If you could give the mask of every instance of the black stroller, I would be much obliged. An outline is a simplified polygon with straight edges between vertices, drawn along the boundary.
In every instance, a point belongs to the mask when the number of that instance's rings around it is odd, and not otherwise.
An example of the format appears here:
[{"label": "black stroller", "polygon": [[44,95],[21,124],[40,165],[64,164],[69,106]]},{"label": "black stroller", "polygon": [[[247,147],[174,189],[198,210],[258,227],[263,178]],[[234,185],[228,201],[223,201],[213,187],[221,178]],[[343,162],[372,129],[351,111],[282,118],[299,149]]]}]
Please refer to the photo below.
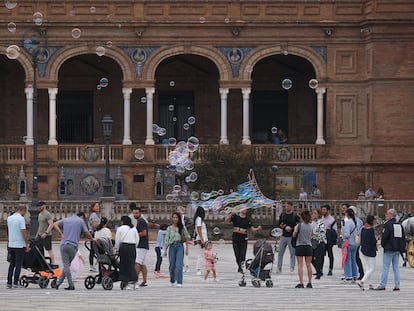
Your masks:
[{"label": "black stroller", "polygon": [[[85,246],[89,251],[92,247],[95,253],[97,260],[99,269],[99,273],[93,277],[92,275],[85,277],[84,284],[87,289],[91,289],[94,288],[95,284],[102,284],[102,287],[106,290],[112,290],[113,286],[113,283],[119,281],[119,263],[118,256],[113,254],[113,244],[111,239],[107,238],[99,238],[99,239],[91,241],[88,246],[88,241],[85,242]],[[126,285],[121,281],[121,290]]]},{"label": "black stroller", "polygon": [[[266,287],[273,287],[273,282],[270,275],[273,267],[274,253],[273,246],[267,243],[265,239],[262,239],[257,241],[254,245],[253,250],[254,258],[246,260],[245,264],[245,268],[249,271],[252,277],[252,285],[255,287],[261,287],[261,281],[265,281]],[[246,286],[245,274],[243,271],[242,278],[239,282],[239,286],[243,287]],[[267,266],[270,265],[270,267]]]},{"label": "black stroller", "polygon": [[23,268],[31,271],[34,273],[32,276],[24,275],[20,277],[19,282],[21,286],[28,287],[29,283],[38,284],[40,288],[46,288],[50,283],[52,288],[56,288],[57,278],[61,275],[62,271],[58,268],[60,266],[51,264],[51,257],[44,257],[44,249],[41,241],[33,239],[35,240],[30,240],[30,250],[27,254],[26,252],[23,263]]}]

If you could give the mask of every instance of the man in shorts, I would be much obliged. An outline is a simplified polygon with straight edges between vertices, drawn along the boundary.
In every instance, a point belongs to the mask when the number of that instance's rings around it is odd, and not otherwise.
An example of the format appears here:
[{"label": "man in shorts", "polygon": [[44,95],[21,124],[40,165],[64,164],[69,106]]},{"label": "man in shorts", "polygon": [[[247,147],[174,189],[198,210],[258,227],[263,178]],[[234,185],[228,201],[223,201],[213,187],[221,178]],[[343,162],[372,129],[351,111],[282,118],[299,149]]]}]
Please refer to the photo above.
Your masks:
[{"label": "man in shorts", "polygon": [[143,280],[139,285],[139,287],[143,287],[147,286],[147,275],[146,256],[149,249],[148,226],[147,222],[141,215],[141,207],[135,207],[132,211],[134,217],[137,221],[137,225],[136,227],[140,238],[138,246],[136,250],[136,254],[135,267],[138,277],[141,271],[142,272]]},{"label": "man in shorts", "polygon": [[48,252],[49,256],[51,259],[51,263],[54,264],[54,253],[52,247],[52,230],[54,225],[53,218],[52,214],[47,210],[47,206],[45,202],[41,201],[37,203],[39,212],[38,219],[39,225],[36,238],[41,241],[43,246]]}]

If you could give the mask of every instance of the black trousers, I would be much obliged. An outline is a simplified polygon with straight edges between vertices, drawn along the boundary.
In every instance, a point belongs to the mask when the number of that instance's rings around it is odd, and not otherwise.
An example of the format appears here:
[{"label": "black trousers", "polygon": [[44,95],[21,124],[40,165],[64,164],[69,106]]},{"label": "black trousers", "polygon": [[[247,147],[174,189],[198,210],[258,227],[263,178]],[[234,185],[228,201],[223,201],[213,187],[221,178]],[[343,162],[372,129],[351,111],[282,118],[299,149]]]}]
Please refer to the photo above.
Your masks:
[{"label": "black trousers", "polygon": [[313,252],[312,263],[316,271],[317,276],[321,276],[322,275],[323,265],[323,260],[325,253],[325,243],[318,243],[316,248],[313,249]]},{"label": "black trousers", "polygon": [[[333,269],[334,262],[333,247],[335,245],[331,244],[325,244],[325,256],[327,253],[329,260],[329,271],[332,271]],[[324,262],[324,258],[326,257],[323,257],[322,263],[322,267],[323,269]]]},{"label": "black trousers", "polygon": [[242,269],[241,265],[246,259],[247,244],[247,240],[237,240],[233,239],[233,248],[236,260],[237,265],[239,270]]}]

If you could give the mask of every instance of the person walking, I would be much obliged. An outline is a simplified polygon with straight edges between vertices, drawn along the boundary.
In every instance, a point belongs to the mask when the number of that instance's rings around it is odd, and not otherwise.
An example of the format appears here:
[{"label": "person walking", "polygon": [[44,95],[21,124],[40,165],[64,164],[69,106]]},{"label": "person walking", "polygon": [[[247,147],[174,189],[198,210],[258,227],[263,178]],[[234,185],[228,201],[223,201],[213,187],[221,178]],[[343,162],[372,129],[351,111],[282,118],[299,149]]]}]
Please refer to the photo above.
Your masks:
[{"label": "person walking", "polygon": [[293,273],[295,266],[295,250],[291,244],[292,235],[294,227],[300,222],[300,218],[293,210],[293,202],[285,202],[285,211],[280,215],[279,220],[279,227],[283,230],[283,234],[280,238],[279,245],[279,249],[277,267],[277,272],[280,273],[282,272],[282,267],[284,254],[287,246],[289,248],[290,256],[290,272]]},{"label": "person walking", "polygon": [[177,287],[183,287],[183,269],[184,247],[183,243],[184,243],[191,238],[187,231],[184,227],[181,221],[181,214],[175,211],[172,215],[172,223],[167,229],[165,238],[164,251],[164,256],[167,256],[167,250],[168,252],[169,264],[170,286],[175,286],[175,282],[177,281]]},{"label": "person walking", "polygon": [[129,290],[134,289],[134,284],[137,282],[138,278],[135,268],[136,247],[138,246],[139,241],[139,237],[138,233],[136,229],[133,225],[130,216],[122,216],[121,221],[122,225],[118,228],[115,237],[115,249],[118,251],[120,259],[119,278],[124,284],[124,289]]},{"label": "person walking", "polygon": [[155,250],[157,258],[155,266],[154,275],[157,278],[164,277],[164,276],[161,272],[162,256],[162,252],[165,242],[166,231],[169,225],[163,224],[160,228],[157,235],[157,239],[155,247]]},{"label": "person walking", "polygon": [[61,276],[58,279],[56,283],[56,289],[59,289],[66,277],[69,285],[65,290],[73,290],[75,289],[70,269],[71,263],[78,251],[78,246],[81,234],[85,233],[87,237],[92,241],[93,237],[82,218],[75,214],[70,217],[62,219],[54,223],[54,227],[60,234],[62,239],[60,245],[61,256],[63,264],[63,268]]},{"label": "person walking", "polygon": [[19,206],[16,212],[11,215],[7,218],[8,236],[8,250],[9,254],[8,256],[10,261],[9,264],[7,280],[7,289],[23,287],[19,285],[19,279],[24,259],[25,252],[29,252],[29,244],[25,221],[24,216],[28,209],[24,206]]},{"label": "person walking", "polygon": [[321,212],[319,208],[314,208],[311,215],[312,223],[312,231],[311,240],[313,251],[312,259],[312,263],[316,271],[315,275],[316,275],[315,279],[320,279],[323,274],[323,259],[325,251],[326,239],[326,232],[325,225],[321,218]]},{"label": "person walking", "polygon": [[204,248],[205,244],[208,240],[208,238],[206,226],[204,219],[205,219],[205,211],[203,207],[199,206],[196,211],[196,212],[194,216],[194,220],[195,236],[196,236],[194,244],[197,246],[198,244],[198,252],[197,256],[198,256],[196,264],[197,275],[201,275],[202,274],[201,269],[202,264],[203,266],[204,258]]},{"label": "person walking", "polygon": [[40,241],[43,246],[47,251],[51,261],[51,264],[54,264],[54,253],[52,247],[52,239],[53,221],[53,217],[51,213],[47,210],[47,206],[45,202],[41,201],[37,204],[39,212],[38,219],[39,225],[36,237],[36,239]]},{"label": "person walking", "polygon": [[[98,202],[93,202],[90,206],[89,210],[88,227],[89,230],[92,236],[94,236],[96,230],[100,223],[100,218],[98,214],[100,210],[100,206]],[[98,272],[94,265],[95,253],[93,247],[90,248],[89,256],[90,272]]]},{"label": "person walking", "polygon": [[[337,229],[337,224],[335,219],[330,213],[331,208],[329,204],[324,204],[321,209],[322,217],[322,221],[324,222],[326,230],[326,235],[327,241],[325,247],[325,252],[328,256],[329,260],[329,267],[328,276],[332,276],[333,269],[334,263],[333,246],[336,245],[337,241],[338,234]],[[324,254],[322,262],[322,268],[324,265],[324,259],[325,255]]]},{"label": "person walking", "polygon": [[308,282],[305,288],[312,288],[312,269],[311,264],[313,252],[311,238],[312,232],[313,230],[311,222],[311,215],[309,210],[304,210],[301,214],[302,221],[294,227],[293,236],[297,238],[295,250],[295,254],[297,261],[298,267],[298,271],[299,283],[294,288],[304,288],[303,275],[303,264],[304,258],[307,270]]},{"label": "person walking", "polygon": [[346,217],[344,224],[342,234],[344,242],[344,246],[342,247],[343,255],[345,259],[344,266],[344,270],[345,282],[355,282],[359,276],[359,274],[356,259],[357,246],[356,243],[356,238],[358,231],[358,225],[355,216],[354,211],[350,208],[348,208],[345,213]]},{"label": "person walking", "polygon": [[247,213],[247,208],[240,209],[239,216],[235,210],[225,216],[225,221],[228,223],[233,223],[232,241],[234,253],[238,267],[238,272],[243,273],[242,263],[245,262],[247,248],[248,236],[248,228],[253,232],[261,231],[262,227],[260,226],[254,227],[251,218]]},{"label": "person walking", "polygon": [[147,281],[147,275],[146,256],[148,252],[149,248],[148,227],[148,222],[142,217],[141,207],[135,207],[133,210],[133,216],[137,221],[137,225],[136,227],[140,238],[138,246],[136,250],[137,254],[136,255],[135,263],[136,272],[139,278],[140,271],[142,272],[143,280],[139,285],[139,287],[144,287],[148,286]]},{"label": "person walking", "polygon": [[381,237],[381,244],[384,250],[383,257],[383,264],[380,284],[375,290],[385,290],[387,285],[389,269],[390,265],[392,264],[394,276],[394,291],[400,291],[400,281],[399,260],[401,251],[405,250],[406,246],[405,235],[404,230],[401,224],[396,221],[396,213],[395,209],[388,209],[386,215],[386,221],[384,224],[384,228]]},{"label": "person walking", "polygon": [[361,235],[361,242],[360,247],[362,255],[361,256],[365,272],[364,276],[358,284],[362,291],[364,288],[364,284],[369,283],[369,288],[373,290],[373,286],[370,282],[371,277],[375,269],[375,261],[377,250],[377,241],[375,235],[374,227],[375,217],[371,215],[368,215],[364,226],[361,230],[360,237]]}]

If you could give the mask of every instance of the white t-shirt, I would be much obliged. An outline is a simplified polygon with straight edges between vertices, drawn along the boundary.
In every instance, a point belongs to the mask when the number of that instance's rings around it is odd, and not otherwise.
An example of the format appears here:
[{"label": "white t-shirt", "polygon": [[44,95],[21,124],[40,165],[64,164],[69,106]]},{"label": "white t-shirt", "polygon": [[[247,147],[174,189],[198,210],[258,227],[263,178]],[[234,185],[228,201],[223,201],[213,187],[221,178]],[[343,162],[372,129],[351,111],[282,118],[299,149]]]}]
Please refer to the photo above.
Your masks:
[{"label": "white t-shirt", "polygon": [[203,237],[203,241],[205,242],[209,240],[208,239],[207,231],[205,223],[201,218],[202,217],[197,217],[195,223],[195,229],[197,233],[196,241],[197,240],[201,240],[201,239],[197,231],[197,228],[200,227],[201,227],[201,232]]},{"label": "white t-shirt", "polygon": [[96,239],[101,238],[107,238],[112,239],[112,235],[111,230],[105,227],[104,228],[100,229],[102,230],[96,231],[94,236]]}]

